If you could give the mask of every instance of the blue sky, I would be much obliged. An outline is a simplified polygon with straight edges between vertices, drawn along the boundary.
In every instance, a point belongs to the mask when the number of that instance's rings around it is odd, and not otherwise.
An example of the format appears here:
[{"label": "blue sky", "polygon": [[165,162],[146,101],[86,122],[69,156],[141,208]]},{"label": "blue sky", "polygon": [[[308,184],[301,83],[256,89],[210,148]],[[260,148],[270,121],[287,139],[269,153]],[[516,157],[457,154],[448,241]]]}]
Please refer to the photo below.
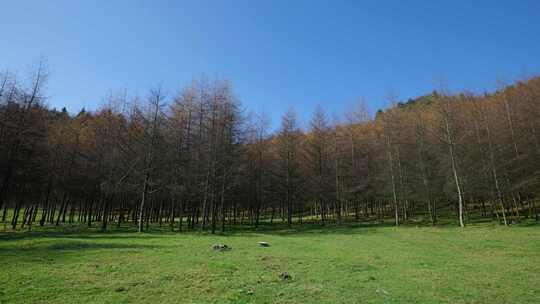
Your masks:
[{"label": "blue sky", "polygon": [[203,74],[211,78],[225,78],[231,80],[237,93],[246,109],[267,112],[275,127],[286,109],[292,104],[303,120],[308,120],[318,104],[331,113],[344,113],[360,97],[364,97],[373,111],[385,105],[384,99],[390,92],[402,99],[429,93],[442,81],[452,90],[469,89],[478,92],[494,89],[497,79],[510,82],[516,79],[540,74],[540,1],[482,1],[426,1],[345,1],[341,0],[281,1],[232,0],[156,1],[57,0],[47,1],[0,1],[0,69],[9,69],[23,76],[32,64],[43,55],[47,60],[50,71],[48,88],[49,104],[58,108],[65,106],[74,113],[82,107],[95,109],[109,92],[126,90],[131,94],[145,95],[148,89],[161,84],[172,94]]}]

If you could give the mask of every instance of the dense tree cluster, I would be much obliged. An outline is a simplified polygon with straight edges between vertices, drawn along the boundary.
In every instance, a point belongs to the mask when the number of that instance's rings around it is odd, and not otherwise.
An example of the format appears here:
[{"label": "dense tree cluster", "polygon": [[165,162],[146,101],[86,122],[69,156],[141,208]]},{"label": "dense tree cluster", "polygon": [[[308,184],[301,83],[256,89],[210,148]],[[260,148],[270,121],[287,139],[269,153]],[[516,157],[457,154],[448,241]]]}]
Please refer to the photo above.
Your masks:
[{"label": "dense tree cluster", "polygon": [[132,225],[142,231],[153,225],[169,225],[172,230],[197,229],[215,231],[237,224],[248,224],[257,227],[260,223],[317,221],[323,225],[330,221],[338,223],[364,218],[381,220],[390,219],[397,225],[404,221],[423,219],[435,225],[441,211],[452,212],[463,226],[473,214],[505,223],[526,217],[538,219],[538,199],[540,192],[540,77],[502,88],[493,94],[476,95],[465,93],[452,95],[437,92],[406,102],[396,102],[371,118],[362,102],[342,119],[331,119],[319,108],[304,129],[292,109],[285,113],[278,131],[271,133],[265,115],[245,114],[228,81],[197,81],[173,96],[165,96],[160,89],[151,90],[146,97],[111,96],[105,105],[93,112],[83,110],[72,116],[64,109],[60,111],[48,109],[44,99],[45,70],[38,66],[29,84],[20,83],[11,73],[0,74],[0,214],[2,222],[9,222],[13,229],[38,225],[84,224],[90,226]]}]

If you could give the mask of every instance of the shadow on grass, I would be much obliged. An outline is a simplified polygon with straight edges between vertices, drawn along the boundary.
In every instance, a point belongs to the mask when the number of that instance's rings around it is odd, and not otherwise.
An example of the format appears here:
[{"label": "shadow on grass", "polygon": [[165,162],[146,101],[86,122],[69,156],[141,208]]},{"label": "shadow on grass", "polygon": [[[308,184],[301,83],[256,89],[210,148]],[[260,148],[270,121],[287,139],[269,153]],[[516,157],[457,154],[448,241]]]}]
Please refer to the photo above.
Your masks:
[{"label": "shadow on grass", "polygon": [[64,227],[60,226],[56,227],[49,226],[36,228],[31,231],[26,230],[20,231],[8,231],[0,232],[0,242],[3,241],[40,238],[66,238],[89,239],[120,239],[143,238],[158,237],[157,234],[156,236],[146,234],[138,235],[135,230],[119,228],[106,231],[101,231],[95,228],[89,228],[84,225],[73,225],[75,226]]},{"label": "shadow on grass", "polygon": [[327,222],[324,226],[318,222],[314,222],[294,223],[290,226],[281,221],[272,223],[262,221],[256,229],[253,225],[245,224],[227,225],[225,232],[221,232],[219,228],[214,235],[209,230],[201,231],[198,227],[193,230],[186,230],[178,231],[177,226],[175,231],[171,231],[169,226],[160,227],[156,225],[150,225],[150,229],[138,234],[135,225],[125,225],[119,228],[115,226],[106,231],[102,231],[98,228],[94,227],[88,227],[84,225],[56,226],[34,227],[32,231],[8,231],[0,232],[0,243],[4,241],[30,239],[55,238],[66,239],[134,239],[132,240],[159,238],[170,236],[185,235],[189,236],[206,237],[224,236],[231,237],[243,237],[256,236],[262,234],[266,235],[289,236],[298,236],[332,234],[337,234],[348,235],[378,232],[375,228],[390,227],[394,226],[392,222],[383,222],[373,219],[364,219],[360,221],[353,221],[345,222],[339,225],[334,222]]},{"label": "shadow on grass", "polygon": [[158,245],[136,244],[113,243],[86,241],[77,241],[71,240],[59,239],[53,241],[49,240],[45,240],[41,242],[31,243],[31,245],[19,244],[11,244],[8,246],[2,246],[0,242],[0,259],[6,262],[10,260],[16,261],[16,263],[47,263],[59,260],[63,260],[65,257],[82,253],[87,254],[88,251],[99,250],[112,250],[121,254],[132,253],[150,249],[153,250],[165,248],[169,246]]},{"label": "shadow on grass", "polygon": [[36,251],[41,254],[49,252],[71,251],[80,250],[110,249],[157,249],[166,247],[166,246],[139,244],[131,244],[109,243],[88,242],[61,240],[62,241],[46,242],[30,246],[20,246],[16,248],[11,247],[7,248],[0,247],[0,253],[19,252],[27,252]]},{"label": "shadow on grass", "polygon": [[[131,239],[136,240],[168,237],[181,235],[203,237],[225,236],[230,237],[245,237],[261,235],[269,235],[299,237],[310,235],[350,235],[382,232],[381,228],[390,228],[395,226],[392,220],[381,221],[374,218],[362,218],[356,221],[350,220],[338,225],[335,221],[328,221],[324,226],[319,222],[293,223],[290,227],[287,223],[280,221],[272,223],[264,221],[256,228],[252,225],[247,224],[227,225],[225,232],[221,232],[219,228],[214,235],[209,230],[203,231],[197,228],[179,231],[177,226],[173,232],[168,225],[159,226],[150,224],[150,229],[142,233],[138,233],[135,225],[110,226],[109,230],[103,231],[98,227],[89,227],[83,224],[78,225],[34,227],[32,231],[0,231],[0,242],[5,241],[27,239],[57,238],[62,239]],[[399,228],[429,228],[433,227],[430,222],[423,218],[413,218],[401,224]],[[469,218],[468,227],[477,227],[500,226],[497,222],[485,217]],[[439,229],[458,228],[457,218],[440,218],[435,228]],[[520,223],[511,226],[511,228],[528,227],[540,227],[540,222],[532,220],[525,220]]]},{"label": "shadow on grass", "polygon": [[245,235],[250,233],[283,236],[295,236],[318,235],[326,235],[330,234],[341,235],[348,235],[370,233],[374,233],[379,230],[373,228],[393,227],[393,224],[386,222],[377,222],[373,221],[369,222],[358,222],[346,222],[341,224],[333,223],[326,223],[324,226],[320,223],[312,223],[294,224],[290,226],[285,223],[272,224],[268,223],[262,223],[256,229],[251,226],[245,226],[236,228],[235,230],[226,232],[228,234],[241,234]]}]

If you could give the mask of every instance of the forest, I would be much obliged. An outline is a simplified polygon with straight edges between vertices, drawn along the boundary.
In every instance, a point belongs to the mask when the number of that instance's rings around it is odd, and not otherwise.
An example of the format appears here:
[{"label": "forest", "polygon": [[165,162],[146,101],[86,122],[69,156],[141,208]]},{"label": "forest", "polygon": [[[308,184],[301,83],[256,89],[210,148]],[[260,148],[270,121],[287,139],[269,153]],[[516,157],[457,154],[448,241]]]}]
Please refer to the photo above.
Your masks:
[{"label": "forest", "polygon": [[371,115],[365,102],[361,101],[341,117],[331,116],[318,106],[309,121],[301,122],[293,107],[283,114],[279,128],[273,130],[266,114],[249,112],[241,103],[229,81],[200,79],[172,94],[160,87],[149,90],[145,96],[130,96],[126,93],[110,94],[100,108],[73,113],[48,107],[46,85],[49,71],[40,64],[26,82],[8,71],[0,75],[0,216],[4,226],[17,231],[38,226],[84,225],[106,230],[129,226],[144,231],[166,226],[172,231],[200,230],[215,233],[241,225],[255,229],[262,223],[337,225],[362,220],[389,221],[396,226],[406,223],[437,225],[444,219],[462,227],[477,218],[508,226],[526,219],[538,221],[540,186],[540,77],[535,77],[500,86],[495,92],[477,94],[466,92],[450,93],[443,89],[409,100],[387,99],[389,106]]}]

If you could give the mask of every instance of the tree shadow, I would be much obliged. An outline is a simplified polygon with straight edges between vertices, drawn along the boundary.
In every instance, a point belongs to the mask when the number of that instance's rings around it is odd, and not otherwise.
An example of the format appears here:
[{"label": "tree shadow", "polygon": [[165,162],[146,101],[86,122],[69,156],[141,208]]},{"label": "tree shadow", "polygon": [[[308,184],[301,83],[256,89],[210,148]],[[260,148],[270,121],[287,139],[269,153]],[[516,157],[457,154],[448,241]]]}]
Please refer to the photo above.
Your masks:
[{"label": "tree shadow", "polygon": [[3,241],[28,239],[39,238],[62,238],[85,239],[131,239],[154,238],[160,237],[159,235],[168,234],[160,230],[146,232],[139,234],[136,229],[131,227],[111,228],[105,231],[95,227],[88,227],[84,225],[73,225],[71,226],[48,226],[36,228],[34,230],[12,231],[0,231],[0,242]]},{"label": "tree shadow", "polygon": [[[36,227],[31,231],[0,231],[0,242],[14,240],[50,238],[69,239],[82,239],[86,240],[99,239],[104,240],[108,239],[113,240],[130,239],[134,240],[151,239],[182,235],[204,237],[226,236],[231,237],[244,237],[265,235],[288,236],[292,237],[296,236],[300,237],[308,235],[348,235],[374,233],[383,232],[378,228],[388,228],[395,227],[394,221],[390,219],[380,220],[373,218],[361,218],[357,220],[348,220],[338,225],[335,221],[329,221],[323,226],[321,222],[310,221],[302,223],[295,222],[290,226],[285,222],[280,221],[272,223],[265,221],[261,222],[258,227],[248,223],[232,225],[227,224],[224,233],[219,229],[213,234],[208,230],[200,230],[198,226],[194,229],[184,229],[179,231],[177,226],[173,232],[168,225],[159,226],[153,223],[142,233],[138,233],[136,225],[124,225],[120,227],[112,226],[106,231],[102,231],[98,225],[91,227],[84,225],[54,226]],[[439,218],[436,226],[432,226],[430,222],[425,217],[409,218],[401,224],[399,228],[434,228],[439,229],[459,227],[457,219],[450,217]],[[482,226],[491,225],[495,227],[499,225],[491,219],[483,217],[476,218],[470,217],[467,226]],[[540,222],[532,220],[525,220],[510,227],[529,227],[540,226]]]},{"label": "tree shadow", "polygon": [[348,235],[357,234],[374,233],[378,231],[372,228],[379,227],[391,227],[392,225],[388,223],[369,223],[351,222],[341,223],[342,224],[332,223],[326,223],[324,226],[320,223],[314,223],[294,224],[290,226],[284,223],[282,224],[263,224],[255,229],[251,227],[242,229],[236,229],[230,233],[235,233],[250,234],[248,233],[284,236],[292,236],[290,237],[298,236],[300,237],[308,235],[318,235],[335,234]]},{"label": "tree shadow", "polygon": [[134,244],[106,243],[74,241],[71,240],[67,241],[61,240],[62,241],[49,242],[28,246],[20,246],[16,248],[4,248],[0,247],[0,253],[41,251],[41,253],[48,252],[68,251],[83,250],[110,249],[157,249],[167,247],[162,245]]},{"label": "tree shadow", "polygon": [[6,262],[11,259],[17,262],[42,263],[52,262],[56,260],[61,259],[66,256],[96,250],[113,250],[119,254],[131,252],[137,252],[141,250],[153,249],[152,250],[167,248],[168,246],[159,245],[137,244],[114,243],[85,241],[79,241],[59,239],[53,241],[45,240],[47,241],[31,243],[31,246],[18,244],[15,246],[0,246],[0,259]]}]

